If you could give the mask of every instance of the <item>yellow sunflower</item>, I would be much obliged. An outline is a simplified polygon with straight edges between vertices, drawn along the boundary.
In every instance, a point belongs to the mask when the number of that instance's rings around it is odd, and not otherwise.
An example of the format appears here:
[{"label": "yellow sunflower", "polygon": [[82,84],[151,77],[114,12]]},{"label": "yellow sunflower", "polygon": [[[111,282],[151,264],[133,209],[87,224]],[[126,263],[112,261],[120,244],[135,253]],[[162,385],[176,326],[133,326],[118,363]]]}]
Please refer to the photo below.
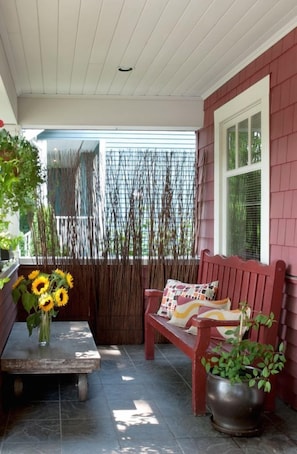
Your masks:
[{"label": "yellow sunflower", "polygon": [[51,310],[54,306],[54,301],[51,295],[49,294],[44,294],[40,296],[39,301],[39,308],[44,311],[47,312]]},{"label": "yellow sunflower", "polygon": [[34,280],[40,273],[40,271],[39,270],[35,270],[31,272],[28,276],[28,277],[30,280]]},{"label": "yellow sunflower", "polygon": [[24,276],[22,274],[21,277],[20,275],[14,283],[13,283],[12,287],[13,289],[17,288],[20,283],[24,280]]},{"label": "yellow sunflower", "polygon": [[70,273],[66,273],[66,281],[70,289],[73,288],[73,277]]},{"label": "yellow sunflower", "polygon": [[65,278],[65,273],[60,269],[56,269],[54,272],[59,275],[63,278]]},{"label": "yellow sunflower", "polygon": [[58,307],[65,306],[67,303],[69,298],[67,290],[64,288],[59,288],[54,294],[54,299]]},{"label": "yellow sunflower", "polygon": [[36,295],[40,295],[46,293],[49,288],[50,284],[50,283],[49,279],[45,276],[39,275],[32,283],[32,292]]}]

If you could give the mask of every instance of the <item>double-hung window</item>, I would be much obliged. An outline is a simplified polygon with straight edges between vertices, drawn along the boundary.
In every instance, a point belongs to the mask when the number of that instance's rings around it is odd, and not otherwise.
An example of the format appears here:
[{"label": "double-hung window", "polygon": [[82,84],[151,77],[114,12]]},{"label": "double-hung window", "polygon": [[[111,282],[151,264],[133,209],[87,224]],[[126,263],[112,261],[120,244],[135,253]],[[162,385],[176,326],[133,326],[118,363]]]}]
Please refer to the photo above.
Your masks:
[{"label": "double-hung window", "polygon": [[220,108],[215,113],[215,222],[214,243],[216,252],[228,255],[238,255],[246,259],[253,258],[265,262],[269,262],[269,77],[266,77],[244,92]]}]

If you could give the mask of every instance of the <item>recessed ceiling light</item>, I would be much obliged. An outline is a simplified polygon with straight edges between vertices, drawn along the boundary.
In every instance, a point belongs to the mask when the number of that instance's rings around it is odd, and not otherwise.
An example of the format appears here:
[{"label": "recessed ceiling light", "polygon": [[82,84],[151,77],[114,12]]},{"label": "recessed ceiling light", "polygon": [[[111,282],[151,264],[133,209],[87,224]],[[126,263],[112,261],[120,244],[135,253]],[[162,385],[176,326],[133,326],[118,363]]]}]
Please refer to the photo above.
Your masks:
[{"label": "recessed ceiling light", "polygon": [[125,66],[122,66],[118,67],[118,70],[121,72],[129,72],[133,70],[133,67]]}]

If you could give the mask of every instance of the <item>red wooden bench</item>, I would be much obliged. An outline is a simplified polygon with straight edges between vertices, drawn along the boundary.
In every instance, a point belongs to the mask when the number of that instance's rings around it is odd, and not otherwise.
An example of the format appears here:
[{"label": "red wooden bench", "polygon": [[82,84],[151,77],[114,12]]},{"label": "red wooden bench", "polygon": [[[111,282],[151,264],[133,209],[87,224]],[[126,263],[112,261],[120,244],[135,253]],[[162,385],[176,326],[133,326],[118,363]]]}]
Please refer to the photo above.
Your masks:
[{"label": "red wooden bench", "polygon": [[[208,250],[202,250],[200,259],[197,283],[206,283],[218,280],[219,284],[217,299],[230,298],[231,302],[231,309],[236,309],[240,301],[247,301],[252,310],[252,314],[260,312],[267,314],[273,312],[277,321],[280,317],[285,274],[285,263],[281,260],[275,261],[268,266],[254,260],[245,261],[236,256],[228,257],[217,255],[210,255]],[[206,319],[194,319],[193,324],[198,327],[198,336],[186,333],[184,329],[168,323],[166,318],[156,314],[160,305],[163,291],[152,289],[145,289],[145,359],[154,360],[155,332],[159,333],[183,352],[192,360],[192,408],[195,415],[206,414],[206,372],[201,363],[201,358],[207,355],[218,340],[211,339],[210,332],[211,326],[230,326],[237,322],[229,322]],[[269,329],[251,330],[251,337],[261,342],[276,345],[278,338],[278,322]],[[276,390],[274,385],[271,392],[267,394],[265,409],[273,412]]]}]

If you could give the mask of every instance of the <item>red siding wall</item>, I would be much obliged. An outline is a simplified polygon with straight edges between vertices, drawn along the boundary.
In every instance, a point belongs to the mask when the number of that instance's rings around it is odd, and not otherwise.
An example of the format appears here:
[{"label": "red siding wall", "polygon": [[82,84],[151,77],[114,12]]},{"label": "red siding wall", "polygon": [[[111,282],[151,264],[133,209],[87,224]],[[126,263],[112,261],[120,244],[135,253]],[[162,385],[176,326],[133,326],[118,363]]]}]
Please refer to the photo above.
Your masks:
[{"label": "red siding wall", "polygon": [[203,221],[201,231],[199,249],[206,247],[213,251],[214,213],[213,209],[214,175],[214,111],[218,108],[270,73],[270,132],[271,136],[270,147],[271,177],[270,226],[270,260],[281,258],[287,263],[287,271],[286,294],[284,298],[280,333],[281,337],[287,341],[287,363],[285,372],[280,379],[280,397],[297,409],[297,28],[285,37],[255,60],[205,100],[205,108],[204,128],[198,133],[198,153],[205,156],[206,162],[206,183],[204,197]]},{"label": "red siding wall", "polygon": [[[11,268],[1,275],[1,277],[9,277],[10,281],[4,285],[3,289],[0,292],[0,355],[1,355],[5,346],[7,340],[14,322],[16,318],[17,310],[16,306],[13,302],[11,294],[12,286],[13,282],[16,280],[18,272],[18,266],[12,266]],[[2,392],[1,388],[2,386],[3,376],[0,370],[0,392]],[[0,398],[0,407],[2,410],[2,403]]]},{"label": "red siding wall", "polygon": [[12,285],[15,281],[17,277],[18,273],[18,267],[15,265],[10,268],[10,269],[3,273],[1,277],[9,277],[10,281],[4,285],[3,289],[0,292],[0,348],[0,355],[1,355],[6,343],[7,339],[9,335],[13,324],[16,318],[17,310],[16,306],[13,302],[11,293],[12,289]]}]

